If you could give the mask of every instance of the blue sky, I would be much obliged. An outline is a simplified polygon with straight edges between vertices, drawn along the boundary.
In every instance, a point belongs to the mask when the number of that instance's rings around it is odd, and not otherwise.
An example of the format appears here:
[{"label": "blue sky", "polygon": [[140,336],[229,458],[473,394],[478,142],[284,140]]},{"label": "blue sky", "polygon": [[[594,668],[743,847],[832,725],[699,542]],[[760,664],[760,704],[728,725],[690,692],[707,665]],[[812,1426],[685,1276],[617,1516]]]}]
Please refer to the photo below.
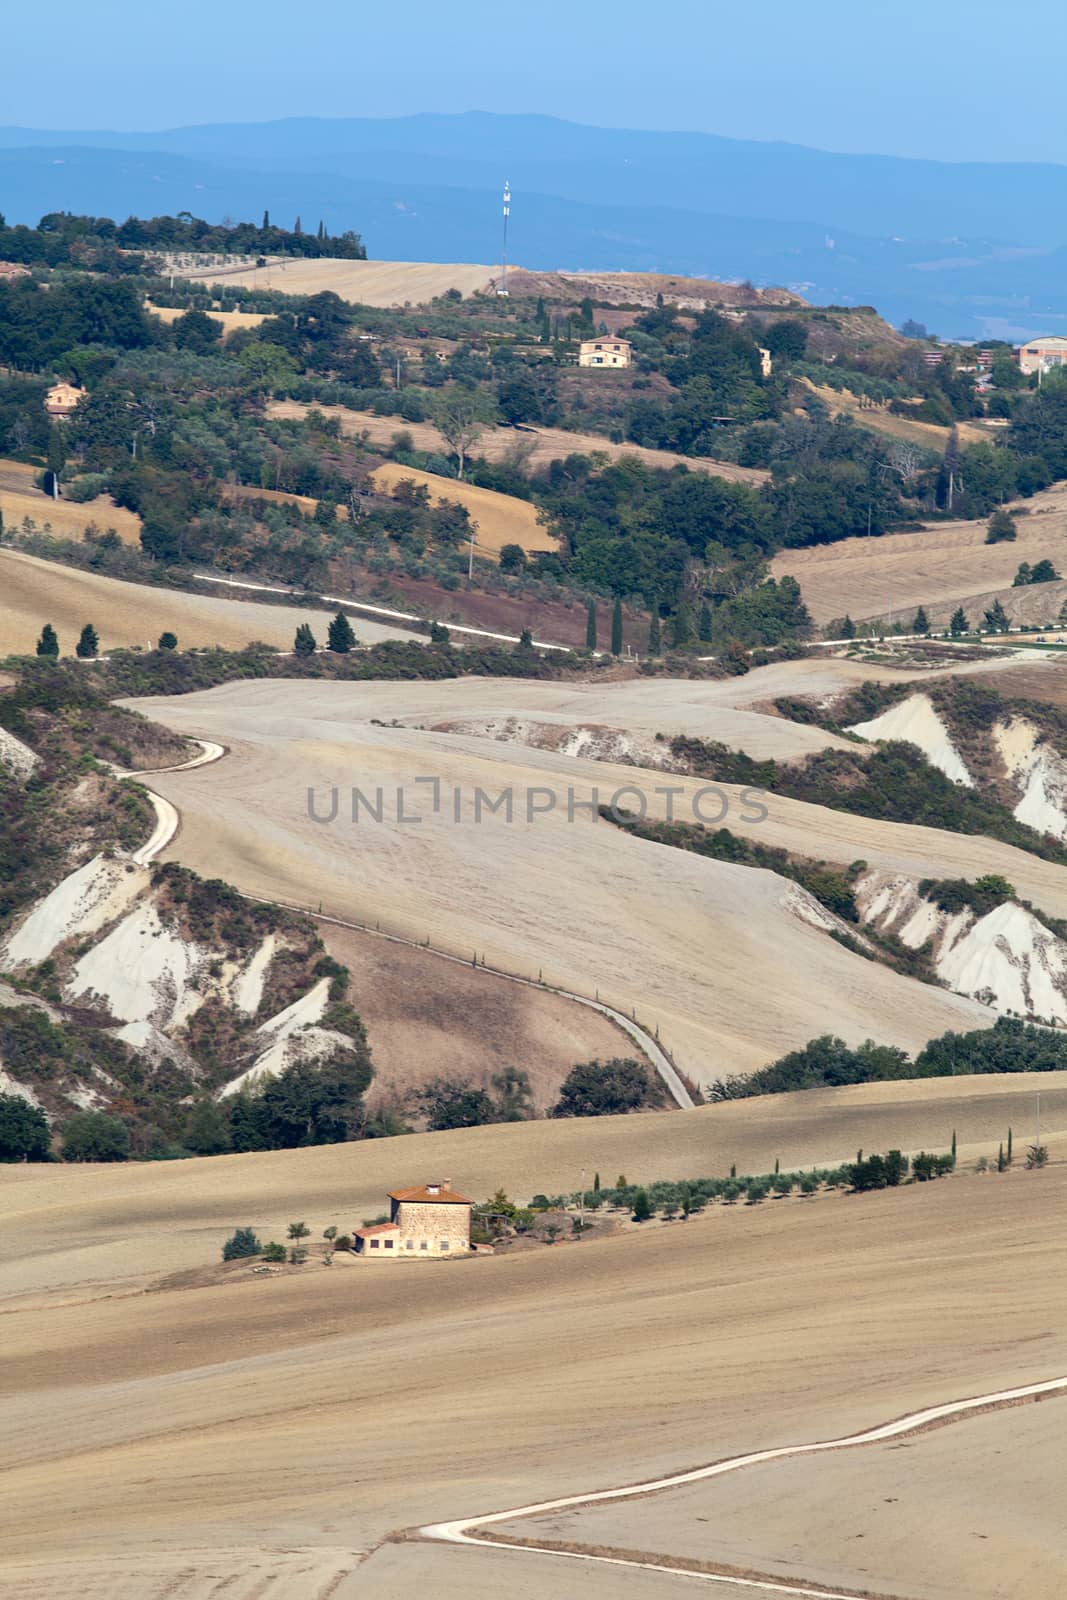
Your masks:
[{"label": "blue sky", "polygon": [[1000,0],[762,0],[749,6],[715,0],[675,0],[664,8],[631,0],[547,0],[520,8],[499,0],[410,0],[405,4],[368,4],[366,0],[258,0],[243,6],[220,0],[181,0],[165,7],[126,0],[48,0],[47,6],[5,6],[2,45],[5,71],[0,123],[45,127],[147,129],[197,122],[262,120],[291,115],[400,115],[418,111],[535,111],[602,125],[687,129],[853,150],[951,159],[1067,161],[1067,132],[1054,72],[1067,44],[1067,13],[1060,0],[1030,0],[1012,14]]}]

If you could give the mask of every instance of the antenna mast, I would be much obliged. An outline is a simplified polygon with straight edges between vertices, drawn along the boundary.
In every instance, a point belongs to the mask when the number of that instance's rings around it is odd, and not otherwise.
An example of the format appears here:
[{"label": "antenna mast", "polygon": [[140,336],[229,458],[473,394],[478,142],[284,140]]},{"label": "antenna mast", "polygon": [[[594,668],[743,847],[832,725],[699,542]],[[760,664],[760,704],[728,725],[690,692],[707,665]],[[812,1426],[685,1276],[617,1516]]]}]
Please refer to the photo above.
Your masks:
[{"label": "antenna mast", "polygon": [[498,290],[498,294],[505,297],[509,295],[507,280],[507,240],[511,198],[510,183],[507,179],[504,186],[503,204],[503,237],[501,286]]}]

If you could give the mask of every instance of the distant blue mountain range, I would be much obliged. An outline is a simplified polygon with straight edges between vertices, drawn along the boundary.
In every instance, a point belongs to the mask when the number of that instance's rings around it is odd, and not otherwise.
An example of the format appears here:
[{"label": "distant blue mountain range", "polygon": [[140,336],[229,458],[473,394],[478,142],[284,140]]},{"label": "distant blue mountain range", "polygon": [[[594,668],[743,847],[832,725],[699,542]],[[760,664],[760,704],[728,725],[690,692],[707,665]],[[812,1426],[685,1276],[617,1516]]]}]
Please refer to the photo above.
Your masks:
[{"label": "distant blue mountain range", "polygon": [[32,222],[54,209],[121,217],[188,210],[212,220],[260,217],[267,208],[277,223],[359,231],[372,258],[493,262],[499,253],[501,188],[507,177],[514,191],[510,253],[514,261],[536,269],[654,270],[787,286],[821,304],[873,304],[894,323],[910,317],[947,336],[1014,337],[1067,329],[1067,167],[1030,164],[959,164],[828,153],[786,144],[732,140],[709,135],[594,128],[538,116],[471,113],[386,119],[295,119],[257,124],[220,124],[146,133],[69,132],[0,128],[0,209],[10,221]]}]

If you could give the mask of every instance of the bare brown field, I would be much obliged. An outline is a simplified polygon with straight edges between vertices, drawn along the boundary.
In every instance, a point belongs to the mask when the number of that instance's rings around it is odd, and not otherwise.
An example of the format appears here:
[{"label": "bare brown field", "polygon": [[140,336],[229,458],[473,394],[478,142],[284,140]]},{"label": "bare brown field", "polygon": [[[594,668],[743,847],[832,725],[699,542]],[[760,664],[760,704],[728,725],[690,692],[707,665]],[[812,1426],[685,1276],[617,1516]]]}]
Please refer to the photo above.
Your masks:
[{"label": "bare brown field", "polygon": [[[198,771],[163,775],[156,786],[182,812],[183,828],[172,852],[186,865],[233,882],[248,893],[278,898],[383,929],[464,956],[475,950],[493,966],[599,997],[661,1035],[683,1069],[700,1085],[729,1070],[749,1070],[824,1031],[829,1014],[843,1038],[874,1037],[913,1049],[949,1028],[982,1026],[993,1015],[977,1004],[901,977],[833,942],[817,909],[784,878],[636,840],[589,816],[594,802],[640,783],[650,814],[664,815],[663,775],[473,735],[381,723],[450,704],[450,684],[432,686],[287,683],[265,680],[199,694],[138,702],[139,709],[176,731],[217,740],[232,751],[226,760]],[[1039,906],[1067,909],[1067,871],[990,841],[861,819],[769,796],[765,821],[745,805],[741,791],[721,786],[731,828],[809,856],[846,863],[859,857],[922,877],[966,862],[966,872],[1001,871]],[[349,808],[353,785],[371,799],[382,788],[381,821]],[[493,799],[510,789],[514,810],[474,810],[476,789]],[[339,804],[333,824],[312,820],[306,807],[310,787],[320,816],[329,816],[334,786]],[[406,786],[415,826],[398,821],[395,791]],[[674,777],[680,808],[706,785]],[[439,810],[416,778],[430,773],[441,781]],[[719,797],[699,812],[706,821],[724,820]],[[714,708],[706,708],[701,726],[715,726]],[[403,690],[416,690],[406,711]]]},{"label": "bare brown field", "polygon": [[413,263],[271,257],[266,268],[247,267],[237,271],[212,266],[181,269],[183,278],[265,289],[297,295],[311,295],[328,291],[351,303],[380,307],[425,304],[454,287],[466,295],[487,291],[498,269],[476,264]]},{"label": "bare brown field", "polygon": [[513,294],[527,297],[542,296],[556,300],[569,300],[576,304],[586,297],[651,308],[657,304],[657,296],[662,294],[664,301],[689,309],[702,309],[706,304],[751,309],[772,306],[804,306],[803,300],[789,291],[777,288],[757,289],[743,285],[667,274],[635,272],[595,272],[587,273],[539,272],[518,268],[509,272],[509,286]]},{"label": "bare brown field", "polygon": [[[70,656],[83,625],[92,621],[98,632],[101,650],[134,646],[154,648],[160,633],[168,629],[177,635],[180,647],[217,645],[236,650],[256,640],[290,650],[297,625],[306,620],[322,643],[332,612],[237,600],[135,584],[41,560],[6,549],[0,551],[0,655],[32,653],[44,622],[52,622],[59,636],[61,653]],[[407,630],[359,618],[354,625],[360,641],[372,643],[384,638],[412,638]]]},{"label": "bare brown field", "polygon": [[[339,1220],[372,1193],[442,1165],[471,1192],[521,1188],[524,1170],[548,1175],[534,1145],[564,1140],[570,1165],[591,1147],[602,1171],[638,1153],[629,1140],[657,1138],[673,1160],[691,1128],[700,1171],[721,1160],[707,1134],[720,1110],[759,1118],[765,1107],[757,1102],[668,1117],[489,1128],[351,1146],[118,1169],[2,1168],[0,1180],[10,1220],[0,1244],[6,1288],[25,1287],[4,1318],[5,1513],[0,1538],[9,1593],[59,1595],[77,1562],[80,1593],[164,1600],[179,1573],[194,1600],[235,1589],[243,1551],[265,1590],[274,1554],[280,1592],[305,1600],[330,1594],[328,1570],[352,1584],[361,1554],[395,1530],[675,1471],[747,1449],[843,1434],[932,1402],[1060,1375],[1067,1281],[1057,1267],[1067,1207],[1067,1167],[952,1180],[864,1197],[833,1196],[730,1209],[605,1240],[462,1263],[381,1268],[357,1261],[259,1280],[242,1268],[223,1284],[129,1295],[114,1284],[117,1272],[165,1273],[177,1257],[208,1262],[238,1219],[268,1232],[290,1216]],[[536,1556],[385,1546],[358,1570],[363,1594],[402,1594],[405,1577],[424,1575],[441,1595],[666,1595],[666,1584],[608,1570],[575,1581]],[[964,1101],[997,1085],[877,1085],[902,1100],[934,1090],[959,1096],[950,1118],[965,1125]],[[887,1142],[900,1126],[871,1107],[865,1147]],[[824,1122],[807,1151],[837,1139],[835,1099],[821,1106]],[[983,1547],[991,1577],[1011,1555],[991,1538]]]},{"label": "bare brown field", "polygon": [[[1067,484],[1059,484],[1012,508],[1018,513],[1016,541],[985,545],[986,521],[952,522],[930,525],[921,533],[890,534],[873,540],[855,538],[828,545],[781,552],[773,558],[772,570],[777,577],[786,573],[796,576],[813,619],[820,625],[849,613],[855,620],[876,618],[909,622],[919,604],[926,607],[931,617],[944,618],[959,602],[976,613],[979,598],[1009,591],[1019,564],[1050,558],[1059,572],[1067,572]],[[1026,591],[1016,591],[1013,601],[1024,594],[1026,605],[1044,608],[1050,601],[1039,590],[1054,587],[1041,585]]]},{"label": "bare brown field", "polygon": [[959,1596],[1059,1595],[1067,1590],[1067,1546],[1062,1535],[1062,1475],[1049,1467],[1060,1458],[1066,1407],[1063,1398],[975,1416],[917,1436],[815,1457],[796,1457],[635,1501],[550,1514],[499,1525],[501,1534],[598,1548],[639,1550],[784,1579],[882,1594],[905,1594],[915,1600],[958,1600]]},{"label": "bare brown field", "polygon": [[[221,325],[225,335],[240,328],[251,329],[258,327],[266,318],[266,313],[210,310],[206,314]],[[145,306],[146,310],[167,325],[171,325],[186,313],[182,309],[157,306],[150,299]]]},{"label": "bare brown field", "polygon": [[411,480],[429,490],[433,499],[450,501],[465,506],[477,528],[475,550],[496,555],[507,543],[518,543],[525,551],[558,550],[558,542],[538,520],[536,507],[530,502],[505,494],[437,475],[408,468],[396,462],[387,462],[370,475],[379,492],[392,493],[399,481]]},{"label": "bare brown field", "polygon": [[[602,435],[582,434],[551,428],[526,426],[516,429],[501,427],[488,428],[479,440],[475,453],[495,462],[518,454],[529,466],[538,467],[575,453],[598,454],[611,461],[626,457],[635,457],[651,467],[669,469],[679,465],[732,481],[758,485],[770,479],[767,472],[707,458],[682,456],[673,452],[629,444],[616,444]],[[399,418],[352,410],[344,407],[319,406],[321,412],[339,418],[342,432],[352,437],[366,436],[371,443],[390,444],[397,433],[408,433],[419,450],[448,454],[448,446],[432,423],[411,423]],[[299,401],[269,401],[268,415],[292,419],[303,418],[311,406]]]},{"label": "bare brown field", "polygon": [[539,1113],[555,1103],[562,1080],[576,1062],[637,1054],[633,1040],[605,1016],[546,991],[506,982],[470,965],[462,965],[364,933],[323,924],[320,929],[328,951],[352,972],[349,996],[368,1028],[376,1072],[367,1102],[373,1107],[402,1098],[434,1076],[465,1078],[492,1092],[492,1077],[509,1065],[527,1070]]}]

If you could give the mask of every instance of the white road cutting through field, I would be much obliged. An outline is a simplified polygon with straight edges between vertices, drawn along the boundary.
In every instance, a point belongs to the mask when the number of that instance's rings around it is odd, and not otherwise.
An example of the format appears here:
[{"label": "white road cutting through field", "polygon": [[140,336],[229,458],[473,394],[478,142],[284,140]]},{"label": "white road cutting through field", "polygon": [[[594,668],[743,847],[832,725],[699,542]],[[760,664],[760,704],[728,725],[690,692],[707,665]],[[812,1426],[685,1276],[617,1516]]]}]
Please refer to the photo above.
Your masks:
[{"label": "white road cutting through field", "polygon": [[1005,1407],[1026,1400],[1067,1393],[1067,1376],[925,1408],[862,1432],[835,1439],[760,1450],[660,1479],[587,1494],[578,1494],[476,1517],[426,1525],[417,1530],[424,1538],[439,1542],[492,1548],[658,1572],[765,1593],[808,1596],[808,1600],[857,1600],[854,1593],[765,1578],[751,1578],[568,1550],[491,1538],[478,1531],[497,1524],[556,1511],[647,1495],[714,1478],[745,1468],[794,1457],[878,1443],[991,1408]]},{"label": "white road cutting through field", "polygon": [[[602,1002],[573,992],[551,989],[553,993],[594,1010],[613,1021],[639,1045],[661,1078],[679,1109],[693,1109],[695,1102],[667,1054],[653,1037],[632,1018]],[[132,857],[138,865],[148,865],[172,841],[180,824],[179,813],[172,803],[145,786],[157,816],[157,825],[149,839]],[[199,756],[176,766],[139,772],[120,772],[117,776],[141,779],[155,772],[187,771],[216,762],[226,754],[225,746],[197,738],[203,750]],[[289,905],[289,909],[297,910],[315,920],[371,934],[422,951],[426,951],[426,945],[356,923],[315,912],[304,906]],[[532,988],[543,987],[534,981],[484,964],[480,968],[494,976]],[[440,958],[467,966],[466,959],[438,951],[431,951]]]},{"label": "white road cutting through field", "polygon": [[[172,803],[145,786],[146,792],[156,814],[156,826],[149,838],[131,857],[137,865],[146,866],[175,838],[180,822],[179,813]],[[225,753],[225,747],[214,742],[197,739],[193,741],[202,746],[201,754],[181,764],[163,768],[134,771],[114,769],[115,777],[140,780],[155,773],[193,770],[219,760]]]}]

